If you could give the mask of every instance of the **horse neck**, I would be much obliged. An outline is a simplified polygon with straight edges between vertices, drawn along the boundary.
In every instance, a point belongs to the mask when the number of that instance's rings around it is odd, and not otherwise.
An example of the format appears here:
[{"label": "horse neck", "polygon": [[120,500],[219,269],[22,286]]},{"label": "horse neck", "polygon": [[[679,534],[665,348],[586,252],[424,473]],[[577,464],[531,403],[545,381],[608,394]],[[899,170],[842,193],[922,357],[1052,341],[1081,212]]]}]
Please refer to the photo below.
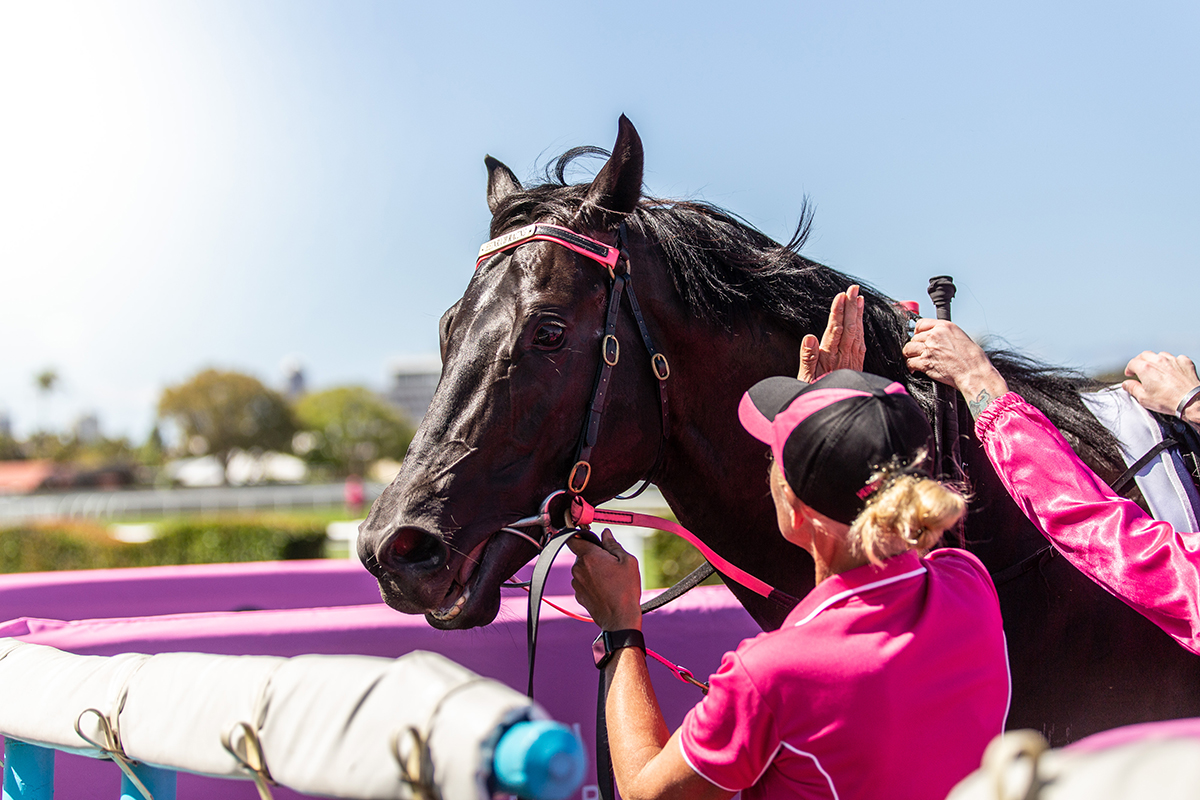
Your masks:
[{"label": "horse neck", "polygon": [[[737,425],[737,407],[744,392],[758,380],[778,374],[795,374],[798,364],[799,340],[779,326],[767,321],[724,332],[694,320],[678,319],[670,327],[669,352],[677,355],[672,361],[672,431],[663,468],[656,482],[680,522],[723,557],[785,592],[799,597],[811,590],[814,578],[813,564],[804,551],[786,542],[779,533],[767,481],[768,468],[767,448]],[[786,611],[732,587],[760,625],[771,630],[781,624]],[[704,355],[687,358],[687,353]]]}]

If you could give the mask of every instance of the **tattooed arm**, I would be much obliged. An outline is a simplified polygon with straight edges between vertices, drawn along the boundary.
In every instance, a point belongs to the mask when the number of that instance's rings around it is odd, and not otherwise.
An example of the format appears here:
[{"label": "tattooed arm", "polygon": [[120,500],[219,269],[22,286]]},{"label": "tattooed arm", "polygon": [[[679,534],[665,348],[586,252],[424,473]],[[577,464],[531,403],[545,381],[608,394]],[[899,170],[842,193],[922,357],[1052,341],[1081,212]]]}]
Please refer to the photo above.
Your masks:
[{"label": "tattooed arm", "polygon": [[936,380],[953,386],[961,392],[967,401],[972,417],[977,419],[992,401],[1007,393],[1009,388],[1003,378],[993,366],[982,349],[956,325],[951,322],[931,319],[920,319],[917,324],[913,337],[905,346],[903,352],[907,359],[909,370],[923,372]]}]

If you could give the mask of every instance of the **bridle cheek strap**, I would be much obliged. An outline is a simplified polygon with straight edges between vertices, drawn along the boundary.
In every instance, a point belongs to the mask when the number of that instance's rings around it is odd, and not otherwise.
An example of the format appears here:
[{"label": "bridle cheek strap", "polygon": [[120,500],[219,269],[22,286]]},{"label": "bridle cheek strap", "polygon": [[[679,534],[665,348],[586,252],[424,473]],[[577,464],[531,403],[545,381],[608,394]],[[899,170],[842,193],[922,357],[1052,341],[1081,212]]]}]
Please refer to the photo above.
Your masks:
[{"label": "bridle cheek strap", "polygon": [[508,232],[481,245],[476,264],[476,270],[493,254],[511,249],[527,242],[536,240],[553,242],[604,265],[612,273],[621,255],[619,249],[561,226],[544,223],[536,223]]},{"label": "bridle cheek strap", "polygon": [[654,466],[635,496],[646,487],[661,463],[670,428],[666,387],[671,368],[666,358],[655,346],[633,291],[628,263],[621,273],[616,268],[622,257],[625,240],[625,225],[621,225],[618,234],[618,246],[613,246],[561,226],[545,223],[534,223],[506,233],[487,242],[481,247],[477,258],[476,271],[493,256],[531,241],[547,241],[560,245],[605,267],[609,273],[610,283],[604,332],[601,344],[601,360],[594,383],[592,397],[572,468],[565,485],[571,494],[578,495],[585,490],[592,476],[590,456],[597,439],[600,423],[606,403],[613,369],[619,361],[620,350],[616,327],[622,296],[627,293],[634,318],[650,358],[650,366],[659,387],[663,434]]}]

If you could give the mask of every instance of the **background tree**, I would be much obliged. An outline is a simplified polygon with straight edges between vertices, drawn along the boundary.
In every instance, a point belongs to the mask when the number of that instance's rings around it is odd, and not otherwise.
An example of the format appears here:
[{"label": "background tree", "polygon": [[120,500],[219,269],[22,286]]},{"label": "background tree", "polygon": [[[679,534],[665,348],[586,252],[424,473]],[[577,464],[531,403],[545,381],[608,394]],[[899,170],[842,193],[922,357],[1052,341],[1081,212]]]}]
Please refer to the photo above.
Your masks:
[{"label": "background tree", "polygon": [[201,372],[186,382],[165,389],[159,401],[158,412],[160,418],[174,420],[187,439],[187,447],[194,453],[212,453],[227,468],[234,451],[255,449],[280,451],[289,449],[296,427],[290,408],[281,395],[265,386],[254,377],[236,372],[226,372],[210,369]]},{"label": "background tree", "polygon": [[44,431],[46,428],[46,413],[50,397],[59,387],[61,380],[56,370],[52,368],[45,368],[34,375],[34,383],[40,398],[40,426]]},{"label": "background tree", "polygon": [[341,474],[362,473],[370,462],[381,458],[402,459],[414,434],[414,428],[401,412],[368,389],[357,386],[346,386],[308,394],[296,402],[295,411],[302,433],[297,436],[296,451],[311,464],[329,467]]},{"label": "background tree", "polygon": [[35,376],[35,385],[42,394],[48,395],[56,389],[60,381],[58,374],[53,368],[48,368],[38,372]]},{"label": "background tree", "polygon": [[18,441],[8,433],[0,431],[0,461],[7,460],[20,460],[26,458],[26,454],[24,449]]}]

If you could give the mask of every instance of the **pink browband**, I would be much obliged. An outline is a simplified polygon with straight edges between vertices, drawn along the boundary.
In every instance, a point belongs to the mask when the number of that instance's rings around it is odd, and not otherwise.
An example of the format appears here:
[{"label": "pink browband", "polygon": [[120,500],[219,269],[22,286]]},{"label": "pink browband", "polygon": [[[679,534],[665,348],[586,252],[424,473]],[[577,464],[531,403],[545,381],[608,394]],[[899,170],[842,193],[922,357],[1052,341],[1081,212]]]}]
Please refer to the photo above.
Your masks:
[{"label": "pink browband", "polygon": [[533,240],[551,241],[604,265],[611,270],[615,267],[620,255],[619,249],[560,226],[542,223],[535,223],[509,232],[487,242],[480,249],[477,260],[476,269],[490,256],[498,252],[504,251]]}]

